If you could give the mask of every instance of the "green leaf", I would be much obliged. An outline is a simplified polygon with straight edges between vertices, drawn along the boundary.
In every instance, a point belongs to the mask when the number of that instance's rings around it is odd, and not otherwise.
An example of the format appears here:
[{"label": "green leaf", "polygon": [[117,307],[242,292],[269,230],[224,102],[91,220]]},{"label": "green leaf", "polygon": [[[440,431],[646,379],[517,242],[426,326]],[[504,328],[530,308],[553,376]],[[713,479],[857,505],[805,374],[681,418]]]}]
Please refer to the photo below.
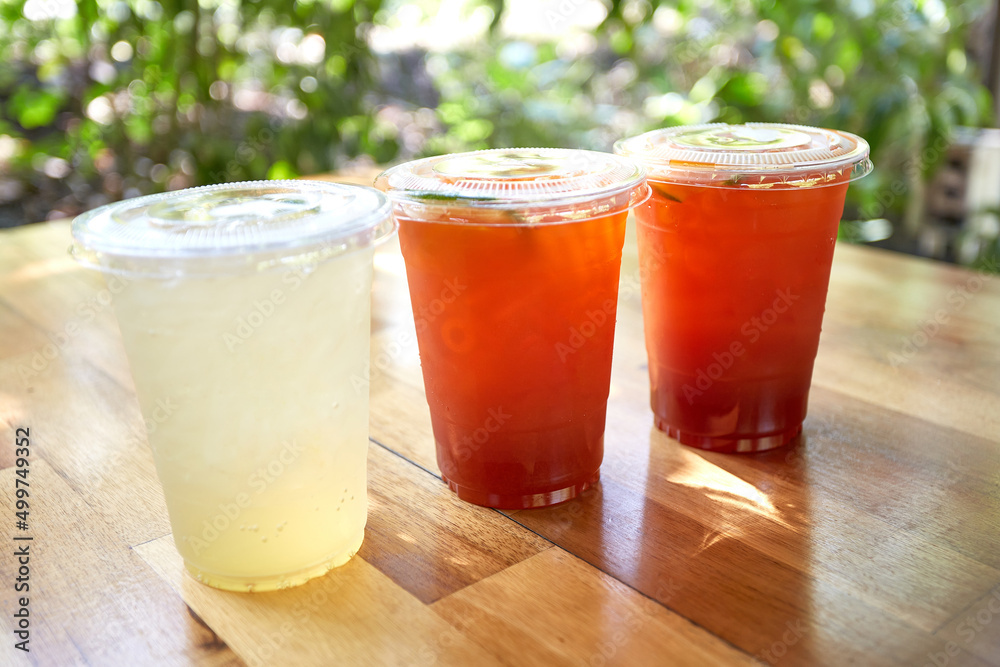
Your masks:
[{"label": "green leaf", "polygon": [[31,90],[23,85],[14,95],[10,102],[10,109],[16,116],[20,125],[26,129],[30,129],[50,125],[54,120],[62,105],[63,101],[61,96],[47,90]]},{"label": "green leaf", "polygon": [[760,105],[764,100],[768,92],[768,82],[766,77],[758,72],[746,72],[737,74],[730,79],[720,92],[721,96],[733,103],[746,107],[754,107]]},{"label": "green leaf", "polygon": [[459,195],[431,192],[408,192],[406,195],[407,199],[439,203],[448,203],[459,204],[469,202],[492,202],[497,200],[497,198]]},{"label": "green leaf", "polygon": [[299,175],[291,164],[285,160],[278,160],[270,166],[265,177],[270,180],[274,180],[293,179],[298,177]]},{"label": "green leaf", "polygon": [[835,25],[833,19],[827,14],[820,12],[813,17],[812,28],[813,35],[819,42],[823,43],[828,42],[835,33]]},{"label": "green leaf", "polygon": [[668,200],[673,201],[678,203],[682,203],[682,200],[667,190],[664,185],[656,182],[647,181],[647,183],[653,191],[655,193],[659,196]]}]

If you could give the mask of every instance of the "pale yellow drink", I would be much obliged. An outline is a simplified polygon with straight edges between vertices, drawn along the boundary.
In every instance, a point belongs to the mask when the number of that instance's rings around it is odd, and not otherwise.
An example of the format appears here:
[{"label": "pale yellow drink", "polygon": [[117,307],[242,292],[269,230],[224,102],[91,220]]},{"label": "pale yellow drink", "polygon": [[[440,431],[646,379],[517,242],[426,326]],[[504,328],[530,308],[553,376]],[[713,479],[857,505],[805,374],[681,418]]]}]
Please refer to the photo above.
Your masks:
[{"label": "pale yellow drink", "polygon": [[348,561],[361,546],[366,520],[366,459],[368,443],[368,392],[363,382],[368,362],[373,244],[362,242],[346,249],[328,243],[301,255],[241,264],[227,257],[220,267],[212,259],[200,260],[197,270],[170,276],[168,271],[130,274],[128,286],[115,297],[114,306],[168,508],[175,543],[189,571],[202,583],[229,590],[264,591],[297,585]]},{"label": "pale yellow drink", "polygon": [[367,391],[358,391],[351,379],[363,377],[368,359],[372,249],[368,247],[319,266],[311,272],[269,271],[257,275],[169,281],[136,279],[114,304],[168,506],[175,542],[188,567],[200,579],[216,587],[260,590],[296,584],[347,561],[361,545],[366,516]]}]

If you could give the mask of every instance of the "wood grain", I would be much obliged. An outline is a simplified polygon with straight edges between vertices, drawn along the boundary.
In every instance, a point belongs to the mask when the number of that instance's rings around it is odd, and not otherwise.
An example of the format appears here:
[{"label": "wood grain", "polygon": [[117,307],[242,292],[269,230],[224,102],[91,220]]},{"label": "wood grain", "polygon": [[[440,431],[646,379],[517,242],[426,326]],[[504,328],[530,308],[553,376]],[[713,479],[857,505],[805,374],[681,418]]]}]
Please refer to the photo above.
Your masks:
[{"label": "wood grain", "polygon": [[218,591],[199,584],[184,572],[181,559],[169,536],[140,546],[136,550],[187,602],[196,613],[249,665],[287,664],[294,665],[346,664],[369,665],[498,664],[495,658],[467,637],[454,633],[448,624],[372,565],[358,557],[305,586],[258,595],[247,595]]},{"label": "wood grain", "polygon": [[[498,655],[507,655],[510,665],[657,665],[757,664],[751,658],[609,576],[590,567],[572,555],[558,548],[551,548],[434,604],[432,608],[463,634],[471,636]],[[669,596],[672,591],[668,582],[660,594]]]},{"label": "wood grain", "polygon": [[[3,655],[24,665],[29,657],[32,664],[62,666],[74,664],[145,664],[184,665],[196,660],[205,665],[238,665],[238,659],[216,635],[190,615],[184,602],[121,541],[119,535],[99,514],[89,507],[43,459],[32,459],[28,478],[32,492],[29,525],[31,542],[13,542],[13,467],[0,472],[0,506],[4,519],[0,527],[5,554],[0,563],[0,576],[11,593],[18,564],[12,556],[15,546],[29,545],[30,570],[27,593],[32,622],[28,657],[13,650],[9,625],[14,611],[14,599],[6,590],[3,599],[4,638]],[[38,440],[45,438],[39,430]]]},{"label": "wood grain", "polygon": [[549,542],[507,520],[498,512],[459,501],[439,480],[406,460],[375,444],[369,451],[369,521],[360,555],[421,601],[428,604],[513,565],[551,546]]},{"label": "wood grain", "polygon": [[[37,348],[0,361],[0,384],[10,396],[0,409],[7,422],[31,425],[36,436],[33,454],[41,456],[86,502],[103,516],[121,535],[124,542],[130,545],[169,533],[165,505],[146,438],[146,433],[133,388],[126,388],[84,357],[65,350],[45,359],[45,366],[38,371],[25,371]],[[123,354],[116,363],[122,364]]]},{"label": "wood grain", "polygon": [[[804,435],[789,447],[756,455],[719,455],[682,447],[652,427],[633,228],[629,229],[624,255],[602,483],[579,498],[554,508],[504,513],[460,503],[439,479],[402,259],[393,240],[376,252],[370,368],[369,522],[362,551],[349,564],[304,586],[276,593],[245,595],[210,590],[186,576],[175,549],[118,333],[102,279],[68,259],[69,225],[53,221],[0,233],[0,539],[12,543],[13,428],[29,424],[33,435],[32,471],[43,500],[33,515],[37,544],[45,549],[31,572],[39,587],[31,655],[19,655],[3,640],[0,664],[605,665],[609,664],[958,665],[1000,665],[1000,280],[953,267],[854,246],[838,246]],[[13,561],[0,558],[0,630],[9,630]]]}]

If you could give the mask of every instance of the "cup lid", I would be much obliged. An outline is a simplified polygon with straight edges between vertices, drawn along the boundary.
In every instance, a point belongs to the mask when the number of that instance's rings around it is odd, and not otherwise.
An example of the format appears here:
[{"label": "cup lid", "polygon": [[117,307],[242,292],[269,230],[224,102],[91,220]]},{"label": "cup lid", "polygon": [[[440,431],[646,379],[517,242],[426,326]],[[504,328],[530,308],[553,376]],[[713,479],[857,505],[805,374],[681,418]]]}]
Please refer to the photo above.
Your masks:
[{"label": "cup lid", "polygon": [[72,223],[73,253],[80,263],[109,270],[124,268],[139,273],[161,273],[169,265],[168,273],[205,272],[208,259],[219,272],[240,264],[253,268],[307,255],[322,259],[381,240],[394,230],[387,197],[372,188],[328,182],[287,180],[244,182],[205,186],[129,199],[100,207],[78,216]]},{"label": "cup lid", "polygon": [[616,153],[639,161],[648,169],[650,179],[723,187],[769,188],[780,184],[799,187],[821,186],[855,180],[870,173],[869,145],[865,140],[851,133],[805,126],[773,123],[749,123],[738,125],[716,123],[665,128],[618,141],[614,148]]},{"label": "cup lid", "polygon": [[386,192],[393,201],[433,206],[482,208],[524,211],[531,222],[533,211],[538,221],[578,220],[638,205],[648,197],[644,169],[633,161],[607,153],[575,149],[545,148],[514,148],[485,150],[432,157],[405,163],[389,169],[378,176],[374,186]]}]

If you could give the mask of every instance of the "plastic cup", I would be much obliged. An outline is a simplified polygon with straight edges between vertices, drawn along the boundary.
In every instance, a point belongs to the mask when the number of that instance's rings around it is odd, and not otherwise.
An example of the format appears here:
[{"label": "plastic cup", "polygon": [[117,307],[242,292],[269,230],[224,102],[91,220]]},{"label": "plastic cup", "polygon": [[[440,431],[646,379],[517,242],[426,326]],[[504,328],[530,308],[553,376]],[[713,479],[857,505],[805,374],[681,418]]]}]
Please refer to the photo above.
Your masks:
[{"label": "plastic cup", "polygon": [[434,157],[397,166],[379,176],[375,185],[389,194],[398,223],[438,461],[444,479],[463,501],[499,508],[538,508],[571,499],[599,479],[608,399],[622,247],[628,210],[649,196],[640,166],[610,154],[560,149],[503,149]]},{"label": "plastic cup", "polygon": [[237,591],[265,591],[298,585],[350,560],[362,544],[367,510],[368,395],[356,393],[351,379],[364,376],[370,341],[370,305],[374,244],[394,231],[387,199],[374,189],[320,182],[272,181],[210,186],[128,200],[92,210],[73,221],[74,253],[81,262],[117,278],[114,306],[167,505],[175,543],[190,574],[208,586]]},{"label": "plastic cup", "polygon": [[657,426],[684,444],[722,452],[757,452],[786,444],[801,431],[819,338],[838,226],[849,182],[870,173],[869,146],[863,139],[845,132],[781,124],[709,125],[666,128],[617,142],[615,151],[646,166],[653,197],[636,211],[645,333],[651,384],[651,403]]}]

